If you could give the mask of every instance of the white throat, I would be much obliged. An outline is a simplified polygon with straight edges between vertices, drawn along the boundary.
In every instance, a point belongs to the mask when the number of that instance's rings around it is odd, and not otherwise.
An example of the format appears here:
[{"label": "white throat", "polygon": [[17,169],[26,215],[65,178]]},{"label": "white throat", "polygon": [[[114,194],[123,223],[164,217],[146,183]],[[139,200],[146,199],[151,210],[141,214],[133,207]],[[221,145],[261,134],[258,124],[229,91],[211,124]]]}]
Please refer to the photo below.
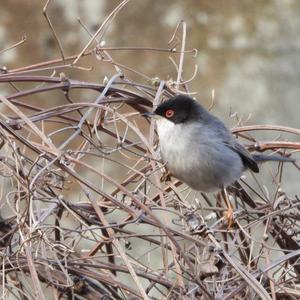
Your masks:
[{"label": "white throat", "polygon": [[169,140],[171,134],[173,133],[175,124],[172,122],[162,117],[160,117],[160,118],[156,120],[157,127],[158,133],[160,140]]}]

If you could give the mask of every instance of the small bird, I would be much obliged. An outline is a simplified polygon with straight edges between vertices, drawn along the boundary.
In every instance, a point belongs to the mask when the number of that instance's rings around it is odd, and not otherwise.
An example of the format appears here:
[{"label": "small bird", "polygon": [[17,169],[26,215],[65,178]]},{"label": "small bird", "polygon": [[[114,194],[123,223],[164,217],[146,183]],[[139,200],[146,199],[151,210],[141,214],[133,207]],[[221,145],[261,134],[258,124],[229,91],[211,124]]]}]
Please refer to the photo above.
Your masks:
[{"label": "small bird", "polygon": [[178,95],[162,103],[152,112],[145,113],[144,116],[150,117],[154,117],[156,120],[162,158],[166,163],[169,170],[172,175],[182,181],[195,190],[206,192],[214,192],[219,191],[232,184],[241,177],[242,174],[247,168],[256,173],[260,171],[257,162],[269,160],[282,161],[292,161],[294,160],[278,156],[253,155],[241,144],[236,139],[222,121],[209,112],[195,100],[188,96],[184,95]]}]

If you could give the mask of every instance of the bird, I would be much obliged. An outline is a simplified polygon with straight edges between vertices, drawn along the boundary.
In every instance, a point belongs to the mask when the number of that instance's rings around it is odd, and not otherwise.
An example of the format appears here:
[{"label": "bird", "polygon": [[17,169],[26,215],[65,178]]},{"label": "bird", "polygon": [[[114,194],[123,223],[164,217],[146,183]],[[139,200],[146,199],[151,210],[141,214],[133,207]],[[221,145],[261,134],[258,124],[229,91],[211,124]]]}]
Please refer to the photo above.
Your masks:
[{"label": "bird", "polygon": [[143,113],[144,116],[154,118],[156,122],[162,160],[166,163],[169,173],[195,190],[207,193],[220,191],[236,182],[241,176],[245,170],[252,170],[255,174],[259,172],[258,162],[267,160],[284,161],[293,161],[292,159],[279,156],[274,157],[265,155],[252,154],[242,145],[221,120],[212,114],[197,101],[189,96],[180,94],[174,96],[163,102],[152,112]]}]

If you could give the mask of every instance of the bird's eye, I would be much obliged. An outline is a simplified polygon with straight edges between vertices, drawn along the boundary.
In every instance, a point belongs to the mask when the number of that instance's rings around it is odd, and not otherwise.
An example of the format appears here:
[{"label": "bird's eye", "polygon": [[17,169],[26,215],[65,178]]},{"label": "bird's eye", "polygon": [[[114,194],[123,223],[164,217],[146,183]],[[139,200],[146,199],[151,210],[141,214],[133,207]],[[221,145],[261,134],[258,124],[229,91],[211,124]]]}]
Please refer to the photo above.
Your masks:
[{"label": "bird's eye", "polygon": [[174,110],[170,109],[165,112],[165,116],[168,118],[171,118],[174,114]]}]

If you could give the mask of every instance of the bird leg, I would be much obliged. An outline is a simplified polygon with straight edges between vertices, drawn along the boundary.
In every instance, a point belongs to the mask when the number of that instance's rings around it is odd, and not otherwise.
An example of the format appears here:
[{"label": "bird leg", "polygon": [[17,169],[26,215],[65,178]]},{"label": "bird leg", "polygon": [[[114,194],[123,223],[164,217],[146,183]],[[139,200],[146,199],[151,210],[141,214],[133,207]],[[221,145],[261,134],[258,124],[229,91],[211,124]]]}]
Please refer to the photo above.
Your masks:
[{"label": "bird leg", "polygon": [[224,214],[224,218],[227,220],[228,228],[231,228],[234,222],[234,213],[233,208],[230,202],[226,188],[223,188],[221,191],[221,195],[226,204],[227,210]]},{"label": "bird leg", "polygon": [[166,169],[166,170],[162,175],[160,179],[161,182],[164,182],[171,181],[171,177],[172,175],[168,169]]}]

